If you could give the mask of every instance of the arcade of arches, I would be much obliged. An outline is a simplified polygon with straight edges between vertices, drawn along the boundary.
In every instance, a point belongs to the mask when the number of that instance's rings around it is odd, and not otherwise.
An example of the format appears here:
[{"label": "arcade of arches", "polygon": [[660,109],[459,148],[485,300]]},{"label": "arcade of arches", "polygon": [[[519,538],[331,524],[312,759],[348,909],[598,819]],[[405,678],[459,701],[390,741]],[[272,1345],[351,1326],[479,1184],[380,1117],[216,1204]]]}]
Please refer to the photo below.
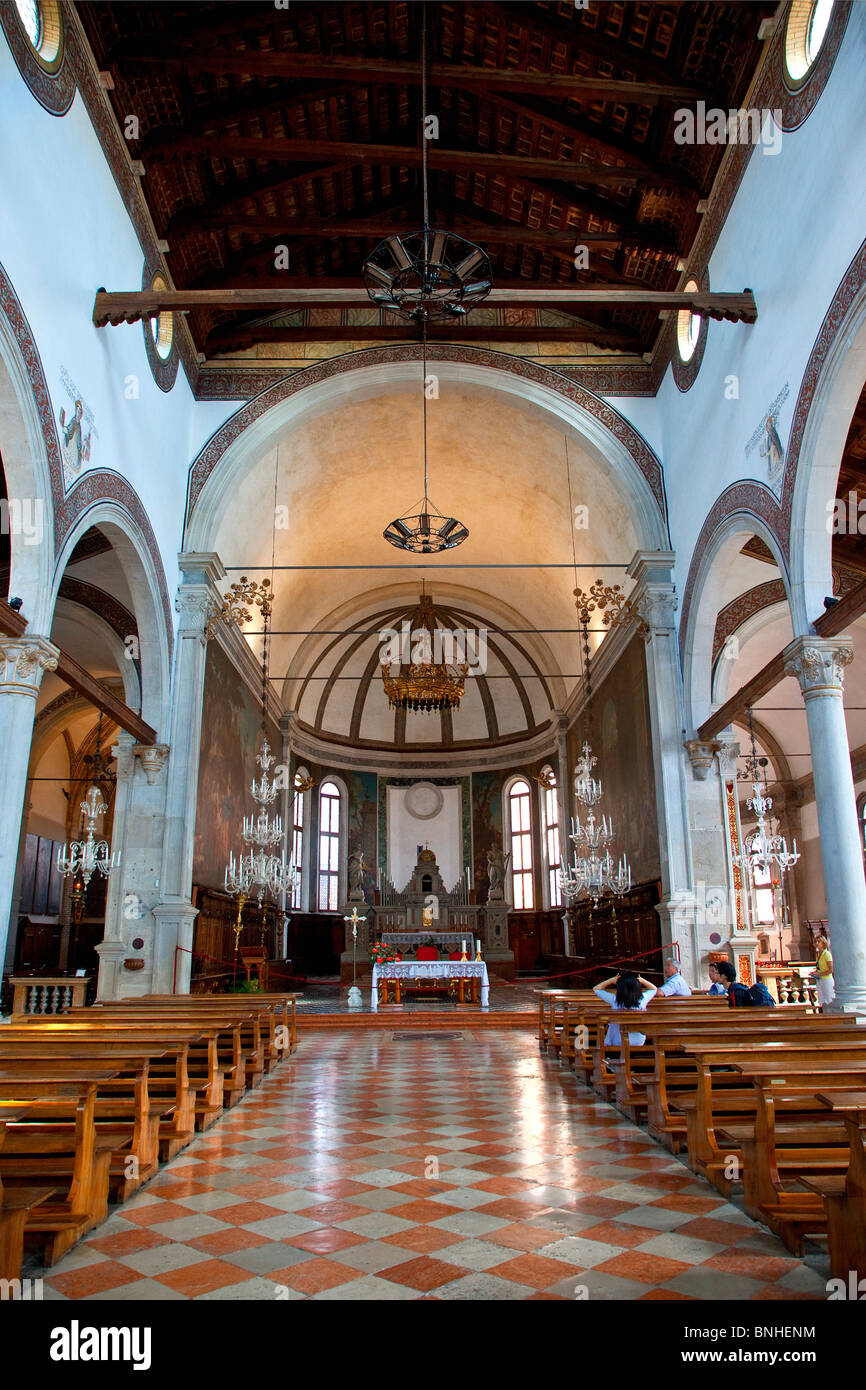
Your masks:
[{"label": "arcade of arches", "polygon": [[[430,149],[431,216],[490,255],[494,293],[462,323],[419,327],[367,299],[361,269],[376,243],[420,217],[418,6],[387,3],[273,6],[76,3],[0,6],[0,163],[21,196],[0,208],[0,950],[5,1015],[17,982],[87,980],[87,1003],[265,989],[298,992],[298,1017],[375,1025],[376,1003],[403,1021],[458,1012],[452,981],[426,998],[374,993],[373,944],[483,958],[493,1015],[534,1011],[533,985],[591,988],[622,961],[659,984],[671,959],[693,991],[706,991],[710,966],[728,960],[746,985],[763,979],[780,1002],[814,1002],[815,938],[829,937],[837,1014],[866,1013],[866,254],[864,246],[862,82],[866,5],[820,4],[820,36],[804,3],[427,5],[441,133]],[[593,813],[613,822],[607,878],[597,893],[574,889],[573,821],[588,819],[579,773],[587,744],[603,791]],[[683,144],[673,133],[677,105],[704,99],[776,112],[758,140]],[[389,545],[382,533],[429,489],[434,508],[469,529],[461,544],[431,555]],[[249,883],[253,780],[276,779],[262,814],[282,819]],[[748,864],[757,795],[772,799],[765,823],[794,861]],[[395,699],[382,676],[406,683],[420,662],[450,682],[448,700]],[[60,870],[90,827],[111,871]],[[60,45],[40,53],[38,14],[49,11]],[[575,595],[599,581],[607,595],[583,614]],[[225,616],[230,586],[251,581],[237,617]]]}]

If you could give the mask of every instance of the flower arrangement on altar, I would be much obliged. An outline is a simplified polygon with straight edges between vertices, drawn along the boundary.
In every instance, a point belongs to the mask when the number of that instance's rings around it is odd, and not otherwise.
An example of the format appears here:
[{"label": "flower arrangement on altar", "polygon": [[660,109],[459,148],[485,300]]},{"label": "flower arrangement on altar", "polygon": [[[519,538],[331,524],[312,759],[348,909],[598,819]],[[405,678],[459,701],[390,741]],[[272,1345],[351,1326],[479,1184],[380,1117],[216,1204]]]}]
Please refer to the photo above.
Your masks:
[{"label": "flower arrangement on altar", "polygon": [[401,953],[392,945],[387,944],[380,941],[373,944],[370,953],[370,960],[373,965],[379,964],[399,962],[402,958]]}]

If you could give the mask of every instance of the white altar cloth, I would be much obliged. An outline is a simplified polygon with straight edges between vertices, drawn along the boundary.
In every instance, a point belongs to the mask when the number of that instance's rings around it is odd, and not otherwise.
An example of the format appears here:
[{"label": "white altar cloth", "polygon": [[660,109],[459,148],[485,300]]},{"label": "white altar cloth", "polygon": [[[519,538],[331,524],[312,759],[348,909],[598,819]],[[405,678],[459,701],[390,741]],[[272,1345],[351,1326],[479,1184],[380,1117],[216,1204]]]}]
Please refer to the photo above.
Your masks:
[{"label": "white altar cloth", "polygon": [[456,978],[479,977],[481,981],[481,1008],[489,1007],[489,978],[486,963],[482,961],[409,961],[405,961],[373,965],[371,1008],[375,1011],[378,1007],[378,983],[380,979],[431,978]]}]

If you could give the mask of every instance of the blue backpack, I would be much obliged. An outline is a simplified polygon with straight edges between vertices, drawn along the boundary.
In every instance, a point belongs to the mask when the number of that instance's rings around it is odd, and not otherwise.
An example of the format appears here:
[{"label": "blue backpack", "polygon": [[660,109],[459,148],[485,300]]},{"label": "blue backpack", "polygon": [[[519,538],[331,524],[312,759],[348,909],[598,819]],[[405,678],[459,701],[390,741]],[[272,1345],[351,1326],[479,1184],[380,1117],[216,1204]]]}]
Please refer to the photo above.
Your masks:
[{"label": "blue backpack", "polygon": [[775,1007],[775,1001],[764,984],[759,982],[749,987],[737,982],[732,986],[729,992],[729,1000],[731,1007]]}]

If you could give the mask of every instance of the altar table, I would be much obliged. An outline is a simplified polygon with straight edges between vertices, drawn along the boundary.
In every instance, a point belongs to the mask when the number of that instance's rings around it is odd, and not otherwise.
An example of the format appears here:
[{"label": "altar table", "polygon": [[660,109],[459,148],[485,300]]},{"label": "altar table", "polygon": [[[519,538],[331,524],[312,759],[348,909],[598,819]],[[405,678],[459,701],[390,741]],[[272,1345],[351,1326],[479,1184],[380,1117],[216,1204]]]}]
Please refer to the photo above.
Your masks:
[{"label": "altar table", "polygon": [[415,979],[480,980],[481,1008],[489,1007],[489,980],[486,962],[468,960],[464,961],[406,961],[378,964],[373,967],[371,1007],[374,1011],[378,1009],[379,981],[395,980],[401,983]]}]

